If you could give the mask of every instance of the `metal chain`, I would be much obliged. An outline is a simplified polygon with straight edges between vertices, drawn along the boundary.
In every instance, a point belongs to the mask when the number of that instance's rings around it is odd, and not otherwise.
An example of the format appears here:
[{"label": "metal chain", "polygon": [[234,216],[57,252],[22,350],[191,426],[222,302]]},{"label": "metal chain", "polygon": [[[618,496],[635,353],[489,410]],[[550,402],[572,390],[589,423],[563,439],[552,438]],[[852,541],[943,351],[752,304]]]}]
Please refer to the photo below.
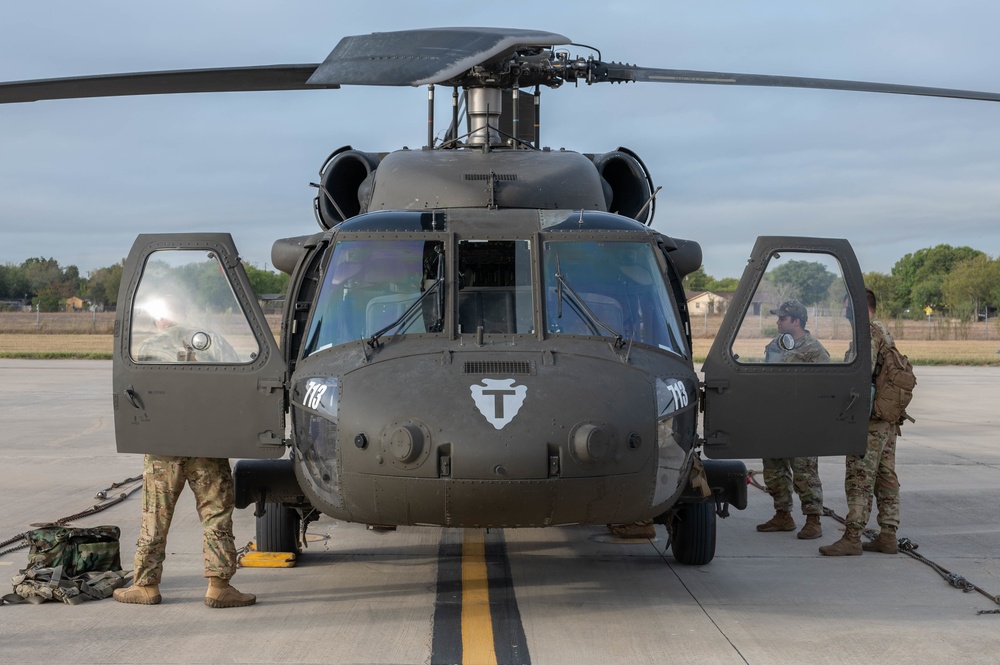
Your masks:
[{"label": "metal chain", "polygon": [[99,513],[125,500],[127,497],[141,486],[136,485],[121,493],[116,497],[109,499],[105,499],[102,503],[96,504],[91,507],[73,515],[59,519],[53,524],[61,525],[85,517]]},{"label": "metal chain", "polygon": [[[975,591],[988,598],[1000,606],[1000,595],[996,596],[977,586],[960,575],[944,568],[916,551],[919,546],[908,538],[899,538],[899,551],[916,560],[928,565],[950,585],[967,593]],[[747,471],[747,484],[752,485],[766,493],[768,489],[761,484],[753,477],[759,472],[755,471]],[[842,524],[847,524],[847,520],[823,505],[823,516],[831,517]],[[871,540],[878,538],[878,533],[871,529],[866,529],[861,532]],[[1000,610],[981,610],[976,614],[1000,614]]]},{"label": "metal chain", "polygon": [[[97,514],[109,508],[122,502],[142,485],[137,485],[123,491],[116,497],[108,499],[106,494],[108,490],[119,488],[138,481],[142,480],[142,476],[135,476],[113,484],[109,487],[99,491],[95,497],[102,500],[102,502],[82,511],[46,524],[53,525],[63,525],[81,518]],[[21,541],[19,545],[0,551],[0,556],[27,548],[29,545],[26,539],[26,532],[22,532],[7,540],[0,543],[0,548]]]},{"label": "metal chain", "polygon": [[[1000,606],[1000,595],[993,595],[976,585],[957,573],[953,573],[915,551],[919,546],[906,538],[900,538],[899,543],[900,551],[917,560],[929,566],[952,586],[961,590],[966,593],[976,591],[996,604]],[[988,612],[1000,614],[1000,610]]]},{"label": "metal chain", "polygon": [[768,491],[766,487],[758,482],[755,477],[758,473],[762,473],[755,470],[749,470],[747,477],[747,484],[755,487],[768,494]]},{"label": "metal chain", "polygon": [[113,483],[108,487],[101,490],[96,493],[94,498],[104,501],[107,497],[107,493],[111,491],[132,483],[137,482],[142,480],[142,475],[131,477],[122,481]]},{"label": "metal chain", "polygon": [[241,562],[244,556],[255,549],[254,541],[249,541],[246,545],[236,550],[236,559],[237,565],[242,565]]},{"label": "metal chain", "polygon": [[[28,542],[22,542],[22,544],[15,546],[5,550],[0,551],[0,556],[23,549],[28,547]],[[0,547],[16,542],[24,539],[25,534],[22,533],[9,540],[0,545]]]},{"label": "metal chain", "polygon": [[[961,590],[966,593],[976,591],[994,603],[1000,606],[1000,595],[993,595],[956,573],[949,571],[931,560],[916,552],[919,545],[906,538],[899,538],[898,543],[899,550],[910,557],[931,567],[936,572],[950,585]],[[754,477],[759,472],[755,470],[749,470],[746,481],[766,493],[767,489],[756,481]],[[824,516],[831,517],[840,523],[846,525],[846,520],[831,509],[824,506],[822,511]],[[876,540],[879,534],[871,529],[865,529],[861,532],[870,540]],[[976,614],[1000,614],[1000,610],[980,610]]]},{"label": "metal chain", "polygon": [[[953,573],[931,560],[916,552],[919,546],[906,537],[897,539],[899,550],[910,557],[927,565],[940,575],[952,587],[960,589],[967,593],[972,591],[976,591],[996,604],[1000,606],[1000,595],[992,595],[980,587],[970,582],[965,578],[957,573]],[[824,516],[829,516],[841,523],[846,525],[846,520],[838,515],[832,510],[824,506],[823,511]],[[879,534],[871,529],[865,529],[861,532],[870,540],[876,540]],[[991,611],[985,613],[996,613],[1000,615],[1000,611]]]}]

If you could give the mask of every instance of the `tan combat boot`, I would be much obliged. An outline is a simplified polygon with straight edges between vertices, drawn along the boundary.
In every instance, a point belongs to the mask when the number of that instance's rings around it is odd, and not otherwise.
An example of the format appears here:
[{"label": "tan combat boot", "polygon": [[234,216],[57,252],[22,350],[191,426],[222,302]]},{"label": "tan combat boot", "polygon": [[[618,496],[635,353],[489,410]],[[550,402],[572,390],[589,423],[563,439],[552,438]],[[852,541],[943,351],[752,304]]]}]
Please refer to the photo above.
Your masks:
[{"label": "tan combat boot", "polygon": [[870,542],[866,542],[862,544],[862,550],[870,552],[876,552],[890,554],[898,554],[898,542],[895,530],[886,529],[882,529],[876,539]]},{"label": "tan combat boot", "polygon": [[807,515],[807,522],[797,535],[798,539],[815,539],[822,536],[822,530],[820,516],[818,515]]},{"label": "tan combat boot", "polygon": [[756,529],[760,532],[794,531],[796,526],[790,512],[784,511],[776,511],[775,515],[767,522],[757,525]]},{"label": "tan combat boot", "polygon": [[819,552],[826,556],[850,556],[861,555],[863,551],[860,541],[860,530],[854,528],[848,527],[844,535],[841,539],[830,545],[820,547]]},{"label": "tan combat boot", "polygon": [[153,605],[161,603],[161,596],[159,592],[158,585],[133,585],[127,588],[114,589],[113,597],[117,602],[132,604]]},{"label": "tan combat boot", "polygon": [[204,601],[207,606],[214,608],[221,608],[242,607],[255,604],[256,600],[255,595],[251,594],[242,593],[230,585],[230,581],[215,577],[209,577],[209,587]]}]

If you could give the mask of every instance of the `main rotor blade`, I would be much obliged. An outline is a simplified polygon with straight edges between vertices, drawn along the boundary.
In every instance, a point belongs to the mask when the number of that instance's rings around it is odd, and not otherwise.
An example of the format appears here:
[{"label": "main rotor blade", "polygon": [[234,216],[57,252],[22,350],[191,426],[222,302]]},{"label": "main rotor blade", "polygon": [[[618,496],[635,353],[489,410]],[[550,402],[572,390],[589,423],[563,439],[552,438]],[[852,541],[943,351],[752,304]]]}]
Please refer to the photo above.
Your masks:
[{"label": "main rotor blade", "polygon": [[571,43],[565,36],[544,31],[517,29],[454,27],[397,31],[344,37],[317,69],[309,82],[357,85],[414,86],[445,83],[464,74],[474,67],[499,57],[511,54],[521,47],[549,47]]},{"label": "main rotor blade", "polygon": [[602,64],[596,66],[595,82],[603,80],[617,82],[634,81],[774,87],[839,90],[940,97],[1000,102],[1000,94],[996,93],[893,84],[817,78],[763,75],[686,70],[648,68],[616,63]]},{"label": "main rotor blade", "polygon": [[331,89],[339,88],[337,84],[309,83],[309,79],[316,70],[318,64],[300,64],[188,70],[160,71],[21,81],[0,84],[0,103],[12,103],[44,100],[181,93]]}]

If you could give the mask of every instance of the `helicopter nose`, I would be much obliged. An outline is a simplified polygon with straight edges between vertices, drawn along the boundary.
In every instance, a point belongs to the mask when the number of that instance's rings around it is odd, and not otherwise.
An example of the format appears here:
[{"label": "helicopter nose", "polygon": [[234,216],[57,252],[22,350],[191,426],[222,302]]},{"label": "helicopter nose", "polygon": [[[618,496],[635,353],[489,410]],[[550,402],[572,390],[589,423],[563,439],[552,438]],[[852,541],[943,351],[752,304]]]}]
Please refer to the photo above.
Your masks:
[{"label": "helicopter nose", "polygon": [[606,461],[613,455],[615,446],[613,434],[607,426],[601,423],[585,422],[576,426],[570,435],[570,447],[577,459],[584,464],[594,464]]}]

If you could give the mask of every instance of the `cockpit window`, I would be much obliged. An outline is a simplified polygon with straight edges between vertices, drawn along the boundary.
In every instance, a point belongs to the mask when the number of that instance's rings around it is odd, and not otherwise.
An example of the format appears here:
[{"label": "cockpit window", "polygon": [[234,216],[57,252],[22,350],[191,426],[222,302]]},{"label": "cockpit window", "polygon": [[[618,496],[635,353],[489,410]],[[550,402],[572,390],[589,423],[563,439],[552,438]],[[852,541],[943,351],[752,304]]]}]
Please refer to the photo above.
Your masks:
[{"label": "cockpit window", "polygon": [[654,345],[681,355],[687,355],[684,336],[651,245],[638,242],[550,241],[543,244],[546,305],[546,325],[549,333],[591,335],[618,338],[625,344],[636,342]]},{"label": "cockpit window", "polygon": [[458,333],[471,335],[481,328],[485,334],[529,334],[534,332],[530,250],[530,242],[526,240],[501,241],[493,240],[464,240],[459,243]]},{"label": "cockpit window", "polygon": [[855,329],[851,303],[843,269],[838,259],[830,254],[787,251],[772,254],[745,312],[730,348],[733,358],[741,363],[848,364],[855,359]]},{"label": "cockpit window", "polygon": [[443,260],[442,243],[438,241],[408,240],[357,240],[337,242],[333,249],[307,338],[304,353],[308,355],[332,346],[369,338],[389,326],[388,335],[433,332],[440,332],[443,318],[440,306],[442,299],[431,293],[411,314],[407,312],[428,289],[440,290],[442,285],[435,286],[439,273],[439,261]]},{"label": "cockpit window", "polygon": [[132,305],[129,353],[133,360],[140,363],[191,363],[246,364],[257,358],[261,349],[216,255],[197,250],[160,250],[152,253],[144,266]]}]

